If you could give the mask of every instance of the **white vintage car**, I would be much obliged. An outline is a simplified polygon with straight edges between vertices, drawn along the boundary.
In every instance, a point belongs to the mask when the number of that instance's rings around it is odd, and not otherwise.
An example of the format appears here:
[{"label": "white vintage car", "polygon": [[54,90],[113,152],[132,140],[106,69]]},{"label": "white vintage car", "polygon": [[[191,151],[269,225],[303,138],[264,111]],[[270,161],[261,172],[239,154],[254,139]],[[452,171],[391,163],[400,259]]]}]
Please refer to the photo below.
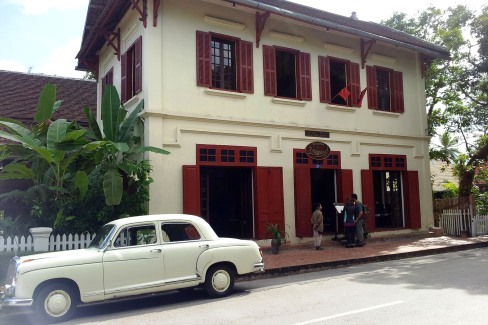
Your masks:
[{"label": "white vintage car", "polygon": [[131,217],[116,220],[105,225],[99,230],[88,248],[79,250],[54,252],[13,258],[10,263],[3,293],[0,301],[2,306],[33,306],[36,313],[44,320],[50,322],[60,322],[69,319],[79,303],[86,303],[143,294],[194,287],[202,285],[211,297],[222,297],[228,295],[233,289],[236,274],[245,274],[265,271],[261,251],[254,241],[225,238],[219,238],[207,222],[200,217],[178,214]]}]

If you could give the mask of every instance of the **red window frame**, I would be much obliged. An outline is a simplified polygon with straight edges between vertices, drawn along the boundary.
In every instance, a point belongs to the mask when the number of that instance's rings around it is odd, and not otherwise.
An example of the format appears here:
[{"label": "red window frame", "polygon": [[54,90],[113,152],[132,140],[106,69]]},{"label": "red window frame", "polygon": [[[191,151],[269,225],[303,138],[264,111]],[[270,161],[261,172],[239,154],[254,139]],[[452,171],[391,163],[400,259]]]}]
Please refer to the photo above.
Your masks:
[{"label": "red window frame", "polygon": [[368,160],[369,162],[369,170],[390,171],[407,171],[407,160],[406,155],[377,154],[369,154]]},{"label": "red window frame", "polygon": [[198,144],[196,147],[196,155],[197,165],[202,166],[243,166],[252,167],[257,166],[257,148],[255,147],[236,146],[214,145]]},{"label": "red window frame", "polygon": [[142,36],[140,36],[128,49],[121,57],[121,98],[122,102],[125,102],[134,96],[142,91]]},{"label": "red window frame", "polygon": [[326,159],[322,160],[315,160],[308,157],[305,152],[305,149],[294,149],[293,152],[294,164],[294,168],[312,168],[335,169],[341,169],[341,155],[340,151],[331,151],[329,155]]}]

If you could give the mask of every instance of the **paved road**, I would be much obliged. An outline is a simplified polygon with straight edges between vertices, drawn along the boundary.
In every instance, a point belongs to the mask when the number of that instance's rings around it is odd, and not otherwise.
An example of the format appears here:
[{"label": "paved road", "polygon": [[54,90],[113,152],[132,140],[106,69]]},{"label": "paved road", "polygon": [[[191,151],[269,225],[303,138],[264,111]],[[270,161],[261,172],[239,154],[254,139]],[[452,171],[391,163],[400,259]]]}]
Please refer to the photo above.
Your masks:
[{"label": "paved road", "polygon": [[[488,273],[485,268],[488,258],[487,248],[431,256],[355,266],[344,268],[269,279],[241,282],[237,284],[236,293],[226,299],[208,299],[202,290],[186,293],[173,292],[154,296],[80,307],[75,318],[64,324],[112,324],[116,325],[137,324],[286,324],[294,325],[319,324],[472,324],[487,323],[485,309],[488,304]],[[33,314],[26,312],[11,312],[0,316],[0,324],[38,324]]]}]

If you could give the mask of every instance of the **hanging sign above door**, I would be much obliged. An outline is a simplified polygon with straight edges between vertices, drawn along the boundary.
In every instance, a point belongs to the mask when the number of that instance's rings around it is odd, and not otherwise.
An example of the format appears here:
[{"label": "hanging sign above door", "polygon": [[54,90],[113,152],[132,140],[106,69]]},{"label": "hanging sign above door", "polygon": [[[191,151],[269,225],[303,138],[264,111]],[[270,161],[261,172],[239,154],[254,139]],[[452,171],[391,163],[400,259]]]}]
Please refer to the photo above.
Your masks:
[{"label": "hanging sign above door", "polygon": [[312,142],[306,146],[305,151],[306,154],[309,158],[317,160],[323,160],[327,158],[329,156],[330,152],[330,148],[327,144],[320,142]]}]

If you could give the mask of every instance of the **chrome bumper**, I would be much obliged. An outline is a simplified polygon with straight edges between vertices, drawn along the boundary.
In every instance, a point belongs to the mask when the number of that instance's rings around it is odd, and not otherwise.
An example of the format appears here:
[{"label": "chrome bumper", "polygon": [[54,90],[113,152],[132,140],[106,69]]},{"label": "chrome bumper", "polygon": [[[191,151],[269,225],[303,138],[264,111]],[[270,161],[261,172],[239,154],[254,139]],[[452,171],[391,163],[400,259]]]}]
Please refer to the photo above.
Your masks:
[{"label": "chrome bumper", "polygon": [[264,272],[264,263],[257,263],[255,264],[254,265],[254,271],[255,273],[260,272]]},{"label": "chrome bumper", "polygon": [[20,307],[31,306],[33,302],[33,299],[20,299],[12,297],[7,297],[7,290],[3,287],[2,286],[0,293],[0,310],[4,307],[13,306]]}]

